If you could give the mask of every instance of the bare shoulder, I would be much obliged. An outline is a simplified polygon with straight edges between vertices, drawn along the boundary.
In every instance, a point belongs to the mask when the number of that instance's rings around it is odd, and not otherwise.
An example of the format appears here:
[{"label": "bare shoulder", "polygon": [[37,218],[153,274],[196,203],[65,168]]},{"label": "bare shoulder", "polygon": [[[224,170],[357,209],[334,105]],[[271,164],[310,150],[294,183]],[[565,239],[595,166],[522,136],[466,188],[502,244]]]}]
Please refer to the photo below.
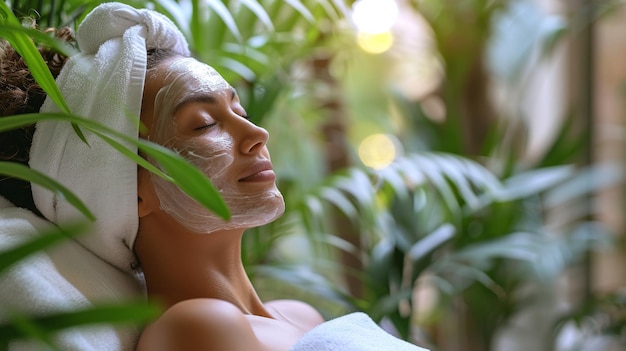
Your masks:
[{"label": "bare shoulder", "polygon": [[223,350],[263,350],[244,314],[235,306],[225,301],[213,299],[193,299],[178,303],[170,308],[156,321],[147,327],[142,334],[137,347],[137,351],[202,350],[218,351]]},{"label": "bare shoulder", "polygon": [[314,307],[304,302],[295,300],[274,300],[269,302],[265,303],[266,308],[273,314],[275,318],[284,320],[297,326],[305,330],[309,330],[325,321],[322,316]]}]

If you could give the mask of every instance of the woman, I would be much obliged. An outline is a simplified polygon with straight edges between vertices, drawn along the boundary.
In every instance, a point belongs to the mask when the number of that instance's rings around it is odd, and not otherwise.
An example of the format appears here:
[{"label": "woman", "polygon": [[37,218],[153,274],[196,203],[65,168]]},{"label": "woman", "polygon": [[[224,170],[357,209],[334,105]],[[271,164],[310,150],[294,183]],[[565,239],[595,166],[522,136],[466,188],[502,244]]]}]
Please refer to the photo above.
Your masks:
[{"label": "woman", "polygon": [[[248,228],[263,225],[279,217],[284,211],[283,199],[275,184],[275,177],[267,148],[268,132],[249,121],[235,91],[213,68],[190,57],[183,37],[169,20],[151,11],[133,9],[123,4],[102,4],[86,17],[78,31],[78,43],[82,52],[67,63],[57,81],[73,112],[113,127],[129,136],[137,137],[139,128],[128,114],[138,113],[146,131],[142,137],[175,150],[205,173],[220,192],[232,212],[232,218],[226,222],[199,205],[172,184],[124,159],[97,136],[87,134],[88,145],[79,139],[69,125],[58,122],[39,123],[33,140],[30,165],[64,183],[85,200],[98,219],[88,236],[79,239],[82,245],[117,269],[132,274],[130,267],[138,265],[142,271],[148,297],[162,304],[164,313],[144,330],[137,345],[138,351],[179,350],[378,350],[380,345],[397,350],[418,349],[383,332],[359,333],[370,328],[371,320],[347,320],[346,326],[360,325],[359,332],[335,335],[328,343],[324,336],[336,329],[337,322],[327,330],[318,328],[326,324],[315,308],[298,301],[286,300],[262,302],[244,271],[240,255],[242,234]],[[33,196],[38,210],[51,221],[61,223],[76,216],[76,210],[44,189],[33,185]],[[59,110],[48,99],[41,110],[47,112]],[[356,336],[365,341],[358,346],[346,344]],[[366,335],[375,336],[376,342],[368,341]],[[308,333],[317,329],[322,336]]]},{"label": "woman", "polygon": [[213,69],[191,58],[173,56],[165,59],[148,73],[144,92],[141,119],[149,131],[148,138],[180,152],[207,174],[221,193],[232,212],[232,220],[225,222],[197,204],[173,185],[141,169],[138,176],[139,229],[134,249],[145,274],[148,295],[161,301],[167,311],[161,318],[145,330],[140,340],[138,350],[287,350],[307,331],[323,321],[319,313],[304,303],[293,301],[262,302],[248,279],[240,259],[241,239],[245,229],[267,223],[282,214],[284,207],[282,197],[275,184],[275,177],[266,144],[268,132],[250,122],[233,88]]}]

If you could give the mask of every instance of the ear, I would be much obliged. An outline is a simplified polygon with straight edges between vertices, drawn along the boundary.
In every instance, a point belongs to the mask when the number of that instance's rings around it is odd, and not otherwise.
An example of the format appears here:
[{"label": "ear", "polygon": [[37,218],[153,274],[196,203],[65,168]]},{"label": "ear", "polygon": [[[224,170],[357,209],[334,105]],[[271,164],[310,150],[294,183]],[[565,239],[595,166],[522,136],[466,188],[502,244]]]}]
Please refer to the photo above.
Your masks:
[{"label": "ear", "polygon": [[159,205],[158,197],[156,195],[151,178],[150,172],[140,167],[138,170],[137,188],[138,206],[138,215],[140,219],[152,213]]}]

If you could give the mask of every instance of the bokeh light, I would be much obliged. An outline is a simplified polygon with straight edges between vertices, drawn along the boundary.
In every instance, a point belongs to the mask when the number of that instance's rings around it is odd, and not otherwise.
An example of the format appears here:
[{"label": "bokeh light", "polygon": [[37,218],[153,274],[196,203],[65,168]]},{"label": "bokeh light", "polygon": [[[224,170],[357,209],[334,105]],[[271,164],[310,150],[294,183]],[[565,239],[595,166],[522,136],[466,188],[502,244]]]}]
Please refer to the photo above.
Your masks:
[{"label": "bokeh light", "polygon": [[364,51],[375,54],[381,53],[386,51],[392,46],[393,42],[393,37],[390,31],[375,34],[363,33],[359,33],[357,37],[357,43]]},{"label": "bokeh light", "polygon": [[382,169],[391,164],[399,153],[398,145],[399,145],[395,137],[388,134],[374,134],[367,137],[360,143],[358,151],[359,156],[364,165],[376,169]]},{"label": "bokeh light", "polygon": [[395,0],[357,0],[353,5],[352,19],[358,31],[357,42],[362,49],[370,53],[381,53],[386,51],[393,45],[393,37],[391,29],[398,17],[398,7]]},{"label": "bokeh light", "polygon": [[375,34],[386,32],[388,32],[398,17],[398,7],[395,0],[357,0],[353,5],[352,19],[360,33]]}]

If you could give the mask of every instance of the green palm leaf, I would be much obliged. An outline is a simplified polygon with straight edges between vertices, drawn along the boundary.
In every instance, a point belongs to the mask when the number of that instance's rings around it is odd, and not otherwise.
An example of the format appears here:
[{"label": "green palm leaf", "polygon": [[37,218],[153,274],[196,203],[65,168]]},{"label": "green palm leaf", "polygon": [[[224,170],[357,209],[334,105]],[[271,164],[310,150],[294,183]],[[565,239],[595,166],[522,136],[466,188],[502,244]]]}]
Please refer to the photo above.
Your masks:
[{"label": "green palm leaf", "polygon": [[71,237],[79,235],[83,233],[87,227],[87,223],[80,223],[78,224],[66,224],[61,228],[55,227],[46,231],[41,233],[38,236],[10,249],[0,252],[0,275],[14,264],[30,255],[54,245]]},{"label": "green palm leaf", "polygon": [[241,2],[243,6],[247,7],[251,11],[255,14],[257,18],[261,21],[268,31],[273,31],[274,27],[272,21],[269,16],[267,12],[260,3],[256,0],[242,0]]},{"label": "green palm leaf", "polygon": [[313,15],[309,10],[301,1],[297,0],[285,0],[285,2],[289,5],[307,20],[308,22],[313,23],[315,22],[315,19]]},{"label": "green palm leaf", "polygon": [[[143,140],[137,140],[96,122],[82,117],[60,113],[48,113],[44,114],[24,114],[16,116],[11,116],[0,119],[0,132],[33,124],[41,120],[57,120],[66,121],[91,131],[100,136],[105,136],[104,141],[111,144],[115,148],[134,161],[139,162],[167,180],[173,182],[189,195],[201,204],[225,219],[231,218],[229,209],[209,179],[193,165],[173,151],[156,144]],[[136,156],[134,151],[110,138],[114,137],[137,147],[164,167],[168,174],[167,176]]]},{"label": "green palm leaf", "polygon": [[155,306],[146,304],[144,300],[137,302],[132,302],[118,303],[114,305],[100,305],[77,311],[56,313],[41,317],[28,317],[14,313],[10,313],[12,323],[0,325],[0,344],[16,339],[34,337],[44,342],[49,345],[53,345],[50,336],[54,333],[70,328],[77,327],[83,327],[91,325],[96,325],[104,323],[111,324],[129,324],[144,323],[152,320],[158,316],[161,312],[159,308]]},{"label": "green palm leaf", "polygon": [[55,180],[35,170],[16,162],[0,161],[0,174],[16,178],[23,179],[41,186],[48,189],[64,198],[90,220],[94,221],[96,218],[82,201],[67,188]]}]

